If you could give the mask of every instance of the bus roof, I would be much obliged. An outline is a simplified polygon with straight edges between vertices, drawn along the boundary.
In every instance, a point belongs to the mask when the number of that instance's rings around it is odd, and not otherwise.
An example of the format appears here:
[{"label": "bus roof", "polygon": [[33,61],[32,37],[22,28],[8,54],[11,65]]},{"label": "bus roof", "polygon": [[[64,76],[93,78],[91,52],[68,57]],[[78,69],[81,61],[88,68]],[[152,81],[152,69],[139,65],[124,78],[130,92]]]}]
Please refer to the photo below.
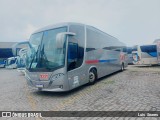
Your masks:
[{"label": "bus roof", "polygon": [[19,57],[9,57],[8,59],[11,60],[9,59],[14,59]]},{"label": "bus roof", "polygon": [[156,45],[156,43],[152,43],[154,44],[150,44],[140,45],[138,46],[147,46],[152,45]]},{"label": "bus roof", "polygon": [[60,23],[52,25],[47,26],[37,30],[32,34],[36,33],[51,29],[62,27],[67,26],[73,25],[77,25],[86,26],[88,28],[90,28],[101,33],[110,37],[113,39],[117,40],[115,41],[119,43],[119,45],[123,46],[127,46],[122,42],[120,41],[116,38],[98,29],[92,26],[83,24],[82,23],[68,22],[63,22],[65,23]]},{"label": "bus roof", "polygon": [[86,26],[93,29],[105,34],[109,35],[109,36],[115,38],[116,39],[118,39],[114,37],[98,29],[92,26],[83,24],[82,23],[68,22],[63,22],[65,23],[60,23],[47,26],[39,29],[34,32],[33,34],[36,33],[47,30],[56,28],[66,26],[73,25],[77,25]]},{"label": "bus roof", "polygon": [[41,32],[47,30],[56,28],[61,27],[72,25],[80,25],[85,26],[85,24],[78,23],[72,22],[63,22],[65,23],[60,23],[52,25],[47,26],[39,29],[34,32],[33,34],[36,33]]}]

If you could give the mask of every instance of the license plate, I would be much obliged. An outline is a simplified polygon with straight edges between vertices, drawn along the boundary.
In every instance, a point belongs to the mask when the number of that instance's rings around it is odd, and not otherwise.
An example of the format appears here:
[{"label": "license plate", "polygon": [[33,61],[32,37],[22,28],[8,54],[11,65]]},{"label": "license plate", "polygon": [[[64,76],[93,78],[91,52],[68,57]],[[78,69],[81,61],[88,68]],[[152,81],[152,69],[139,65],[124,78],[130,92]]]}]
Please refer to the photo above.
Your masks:
[{"label": "license plate", "polygon": [[39,84],[37,84],[36,87],[41,88],[43,88],[43,85]]}]

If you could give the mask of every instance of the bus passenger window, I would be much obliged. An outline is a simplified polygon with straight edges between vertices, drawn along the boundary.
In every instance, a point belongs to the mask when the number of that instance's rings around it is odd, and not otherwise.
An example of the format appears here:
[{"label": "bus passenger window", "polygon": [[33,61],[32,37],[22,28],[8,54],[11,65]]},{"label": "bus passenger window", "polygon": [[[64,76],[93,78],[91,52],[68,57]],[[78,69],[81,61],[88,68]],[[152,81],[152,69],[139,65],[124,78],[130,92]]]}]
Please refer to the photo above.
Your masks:
[{"label": "bus passenger window", "polygon": [[78,44],[77,43],[73,43],[69,42],[68,45],[68,71],[69,71],[76,68],[77,61],[78,57]]}]

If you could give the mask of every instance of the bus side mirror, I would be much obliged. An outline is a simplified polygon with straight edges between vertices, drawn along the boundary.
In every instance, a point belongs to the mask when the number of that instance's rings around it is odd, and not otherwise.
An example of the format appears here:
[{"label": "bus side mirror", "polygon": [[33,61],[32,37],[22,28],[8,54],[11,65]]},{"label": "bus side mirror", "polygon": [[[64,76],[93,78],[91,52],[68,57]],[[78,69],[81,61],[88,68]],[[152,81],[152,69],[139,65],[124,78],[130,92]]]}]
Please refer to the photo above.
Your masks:
[{"label": "bus side mirror", "polygon": [[58,33],[56,37],[56,47],[59,48],[63,48],[64,42],[65,42],[65,38],[68,36],[75,36],[77,34],[70,32],[61,32],[63,33]]}]

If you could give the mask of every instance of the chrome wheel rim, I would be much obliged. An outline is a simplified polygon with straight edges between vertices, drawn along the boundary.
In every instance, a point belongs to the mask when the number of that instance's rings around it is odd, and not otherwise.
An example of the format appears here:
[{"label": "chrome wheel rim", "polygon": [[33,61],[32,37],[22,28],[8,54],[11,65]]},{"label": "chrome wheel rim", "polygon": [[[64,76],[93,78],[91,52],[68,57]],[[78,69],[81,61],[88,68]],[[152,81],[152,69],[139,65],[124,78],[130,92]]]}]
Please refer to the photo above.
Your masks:
[{"label": "chrome wheel rim", "polygon": [[95,78],[95,77],[94,73],[90,72],[89,75],[89,80],[90,82],[94,82]]}]

